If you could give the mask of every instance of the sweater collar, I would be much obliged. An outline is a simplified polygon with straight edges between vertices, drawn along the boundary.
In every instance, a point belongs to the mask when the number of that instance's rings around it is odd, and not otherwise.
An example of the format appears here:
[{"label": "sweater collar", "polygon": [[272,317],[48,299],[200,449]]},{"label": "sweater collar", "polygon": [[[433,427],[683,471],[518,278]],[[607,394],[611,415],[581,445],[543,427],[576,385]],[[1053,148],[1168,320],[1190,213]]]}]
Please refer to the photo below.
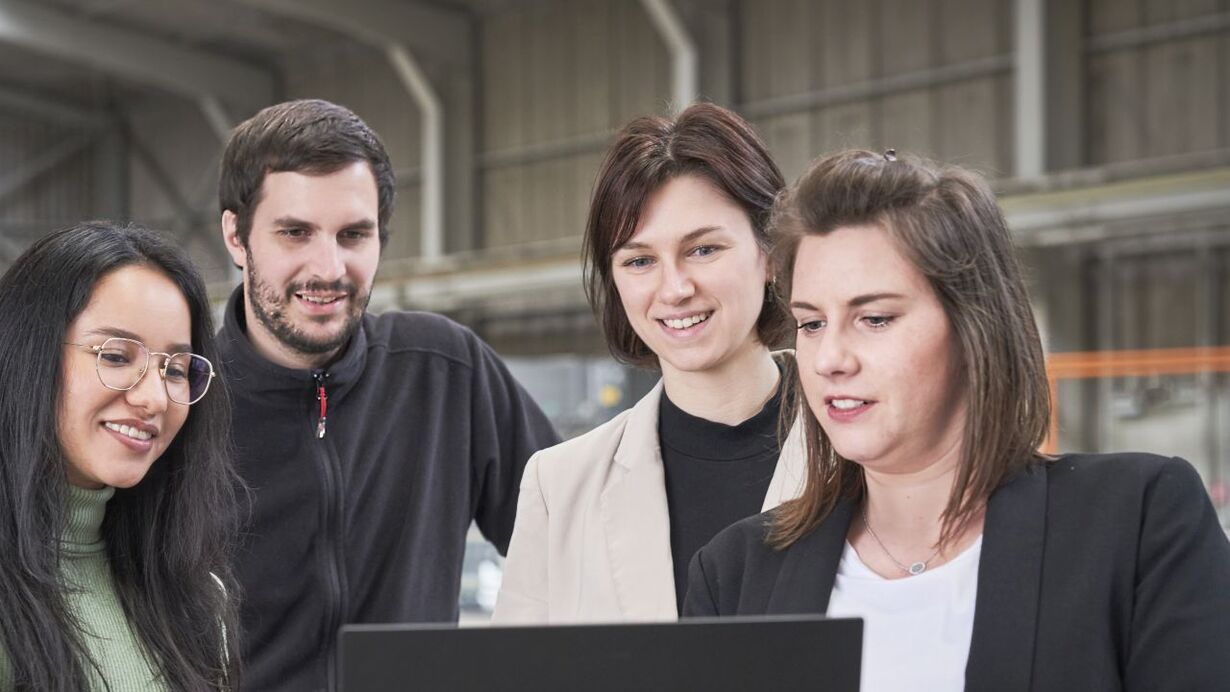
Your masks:
[{"label": "sweater collar", "polygon": [[696,458],[704,458],[711,461],[736,461],[778,450],[777,429],[781,398],[781,385],[757,414],[735,425],[728,425],[695,416],[683,410],[671,401],[664,390],[662,394],[659,415],[659,438],[662,445]]},{"label": "sweater collar", "polygon": [[68,484],[66,496],[66,513],[64,530],[62,541],[64,551],[76,553],[94,553],[104,549],[101,533],[101,525],[105,517],[108,501],[114,496],[115,488],[108,486],[98,489],[83,488]]},{"label": "sweater collar", "polygon": [[697,458],[702,458],[712,461],[730,461],[739,460],[779,450],[778,424],[782,395],[788,377],[781,371],[793,352],[773,352],[773,356],[779,370],[778,387],[759,412],[735,425],[727,425],[690,414],[671,402],[663,386],[659,411],[658,432],[661,445]]},{"label": "sweater collar", "polygon": [[[289,368],[273,363],[257,352],[247,337],[244,308],[244,290],[241,284],[232,293],[227,303],[219,336],[219,346],[222,362],[219,367],[233,391],[243,394],[266,394],[278,392],[300,392],[314,384],[314,370]],[[324,369],[327,374],[331,397],[338,395],[360,378],[365,365],[367,346],[367,333],[369,316],[365,314],[361,320],[358,328],[337,360]]]}]

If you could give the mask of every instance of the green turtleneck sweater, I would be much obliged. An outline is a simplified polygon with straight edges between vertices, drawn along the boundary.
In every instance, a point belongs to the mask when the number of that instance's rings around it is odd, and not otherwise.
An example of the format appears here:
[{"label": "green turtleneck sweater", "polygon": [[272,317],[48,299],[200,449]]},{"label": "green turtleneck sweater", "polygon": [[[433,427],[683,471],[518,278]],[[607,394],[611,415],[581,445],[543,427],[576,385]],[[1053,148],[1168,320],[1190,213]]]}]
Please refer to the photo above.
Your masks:
[{"label": "green turtleneck sweater", "polygon": [[[82,638],[99,670],[86,666],[94,690],[109,689],[113,692],[142,692],[167,689],[157,678],[134,631],[129,627],[115,587],[100,530],[108,502],[116,491],[111,487],[95,490],[69,486],[65,532],[61,544],[61,571],[66,590],[66,606],[82,628]],[[4,656],[0,656],[0,690],[7,690],[12,686],[11,673]]]}]

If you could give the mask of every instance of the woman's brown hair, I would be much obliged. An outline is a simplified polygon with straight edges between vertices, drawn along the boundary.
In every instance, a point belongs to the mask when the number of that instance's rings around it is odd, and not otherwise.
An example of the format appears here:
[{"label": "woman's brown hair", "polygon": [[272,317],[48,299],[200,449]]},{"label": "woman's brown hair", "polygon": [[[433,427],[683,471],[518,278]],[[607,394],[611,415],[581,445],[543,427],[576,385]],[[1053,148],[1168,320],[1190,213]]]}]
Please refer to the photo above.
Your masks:
[{"label": "woman's brown hair", "polygon": [[[852,149],[820,158],[784,195],[772,219],[773,262],[778,284],[789,299],[800,240],[853,225],[876,225],[886,230],[902,252],[926,277],[949,319],[964,370],[967,419],[956,478],[942,517],[941,546],[960,535],[996,488],[1017,470],[1044,458],[1036,451],[1047,432],[1050,404],[1041,343],[1013,243],[1004,218],[985,179],[970,171],[917,158]],[[792,374],[793,394],[787,399],[793,414],[803,418],[808,458],[805,492],[776,511],[768,542],[778,548],[785,548],[815,528],[843,498],[859,499],[865,490],[862,467],[840,456],[799,392],[798,374]]]},{"label": "woman's brown hair", "polygon": [[[587,296],[604,332],[612,355],[619,361],[638,366],[657,366],[657,357],[637,335],[626,317],[612,276],[612,255],[634,235],[643,208],[650,195],[669,180],[682,175],[695,175],[705,179],[741,207],[750,218],[756,241],[767,254],[770,246],[767,229],[774,202],[786,183],[760,138],[748,123],[731,111],[709,103],[698,103],[687,108],[674,119],[650,115],[633,120],[616,136],[599,171],[589,211],[584,240],[585,285]],[[790,317],[769,285],[756,328],[760,342],[771,347],[780,343],[789,331]]]}]

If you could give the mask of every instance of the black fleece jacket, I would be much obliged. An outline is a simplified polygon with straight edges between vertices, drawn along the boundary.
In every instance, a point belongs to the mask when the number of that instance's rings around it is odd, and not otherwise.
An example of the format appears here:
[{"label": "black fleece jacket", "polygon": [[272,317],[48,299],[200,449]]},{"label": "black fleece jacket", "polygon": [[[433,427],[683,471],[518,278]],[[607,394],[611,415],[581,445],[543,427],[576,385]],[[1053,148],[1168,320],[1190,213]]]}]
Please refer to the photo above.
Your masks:
[{"label": "black fleece jacket", "polygon": [[[242,287],[229,300],[220,333],[221,373],[234,403],[234,441],[239,474],[251,488],[252,505],[237,561],[242,593],[244,688],[254,690],[318,690],[334,686],[337,632],[342,623],[456,621],[465,536],[472,519],[503,554],[511,537],[522,469],[531,453],[559,442],[550,423],[489,346],[464,327],[436,314],[403,311],[367,316],[339,359],[324,371],[294,370],[273,364],[257,354],[245,336]],[[324,436],[320,436],[320,386],[326,394]]]}]

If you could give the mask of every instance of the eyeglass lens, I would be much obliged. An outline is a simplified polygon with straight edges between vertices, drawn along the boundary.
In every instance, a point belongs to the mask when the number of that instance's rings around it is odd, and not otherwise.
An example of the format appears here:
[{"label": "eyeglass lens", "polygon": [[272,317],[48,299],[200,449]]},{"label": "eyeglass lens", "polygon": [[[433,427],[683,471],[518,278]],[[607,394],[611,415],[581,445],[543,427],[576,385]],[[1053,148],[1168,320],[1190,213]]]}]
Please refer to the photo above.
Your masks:
[{"label": "eyeglass lens", "polygon": [[[98,372],[104,385],[112,389],[129,390],[138,383],[148,367],[149,352],[143,344],[129,339],[113,337],[103,343],[98,353]],[[171,356],[166,362],[164,382],[169,399],[178,403],[187,404],[194,403],[202,397],[210,384],[211,365],[207,359],[194,354],[179,353]]]}]

